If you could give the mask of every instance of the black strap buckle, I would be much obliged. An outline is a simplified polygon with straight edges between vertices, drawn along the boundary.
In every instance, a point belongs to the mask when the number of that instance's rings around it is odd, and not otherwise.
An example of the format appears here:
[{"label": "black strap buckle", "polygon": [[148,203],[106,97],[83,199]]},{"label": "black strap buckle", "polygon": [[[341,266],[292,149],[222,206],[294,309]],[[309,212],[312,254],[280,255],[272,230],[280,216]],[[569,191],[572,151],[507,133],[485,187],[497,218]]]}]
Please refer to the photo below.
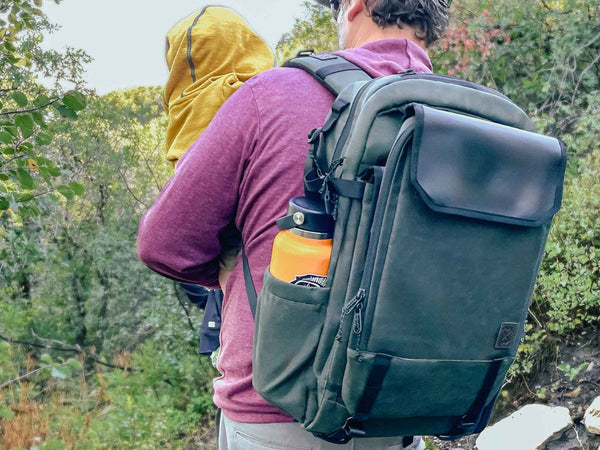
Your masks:
[{"label": "black strap buckle", "polygon": [[314,49],[306,49],[299,51],[296,56],[297,57],[303,57],[312,56],[314,53]]},{"label": "black strap buckle", "polygon": [[356,421],[353,417],[349,417],[346,421],[343,427],[339,429],[328,435],[319,434],[315,433],[315,436],[328,442],[336,444],[346,444],[352,439],[356,437],[365,437],[366,433],[363,428],[360,422]]},{"label": "black strap buckle", "polygon": [[309,144],[313,144],[319,140],[322,129],[320,128],[316,128],[312,130],[311,131],[308,135],[308,142]]},{"label": "black strap buckle", "polygon": [[346,422],[343,429],[350,438],[351,439],[357,437],[365,437],[366,435],[362,422],[358,421],[351,417]]}]

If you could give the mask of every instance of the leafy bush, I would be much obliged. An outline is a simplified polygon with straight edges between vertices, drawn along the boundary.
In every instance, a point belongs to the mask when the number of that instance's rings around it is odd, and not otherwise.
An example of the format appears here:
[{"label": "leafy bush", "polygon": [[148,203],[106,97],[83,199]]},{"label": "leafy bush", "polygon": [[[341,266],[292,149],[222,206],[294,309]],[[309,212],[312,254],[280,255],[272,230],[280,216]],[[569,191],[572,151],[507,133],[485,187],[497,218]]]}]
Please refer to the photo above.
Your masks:
[{"label": "leafy bush", "polygon": [[540,272],[540,276],[533,298],[533,308],[544,321],[548,330],[561,335],[597,322],[600,318],[600,154],[597,152],[582,160],[575,172],[568,177],[565,190],[562,210],[555,219]]}]

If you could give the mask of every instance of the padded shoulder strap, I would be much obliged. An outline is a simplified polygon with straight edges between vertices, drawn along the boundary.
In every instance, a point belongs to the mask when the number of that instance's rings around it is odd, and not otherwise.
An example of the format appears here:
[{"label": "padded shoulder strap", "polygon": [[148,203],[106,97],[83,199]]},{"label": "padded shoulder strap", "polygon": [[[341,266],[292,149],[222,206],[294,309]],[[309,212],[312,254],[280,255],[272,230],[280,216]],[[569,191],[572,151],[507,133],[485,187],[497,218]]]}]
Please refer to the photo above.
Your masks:
[{"label": "padded shoulder strap", "polygon": [[329,90],[337,96],[347,86],[355,82],[362,81],[368,81],[373,78],[362,69],[362,68],[340,56],[329,54],[322,54],[312,55],[298,54],[300,55],[287,61],[283,66],[297,68],[304,70],[310,74]]}]

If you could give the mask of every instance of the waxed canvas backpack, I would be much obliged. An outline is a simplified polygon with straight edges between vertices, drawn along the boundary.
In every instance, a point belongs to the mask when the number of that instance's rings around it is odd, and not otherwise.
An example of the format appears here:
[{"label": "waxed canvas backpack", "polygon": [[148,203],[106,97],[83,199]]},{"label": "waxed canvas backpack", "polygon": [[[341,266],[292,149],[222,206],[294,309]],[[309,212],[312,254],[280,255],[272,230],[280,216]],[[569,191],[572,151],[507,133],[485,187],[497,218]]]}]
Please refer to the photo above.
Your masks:
[{"label": "waxed canvas backpack", "polygon": [[539,134],[526,114],[505,96],[489,88],[446,76],[407,72],[374,79],[350,62],[333,55],[307,55],[290,60],[286,65],[306,70],[337,95],[325,124],[311,133],[305,176],[306,195],[319,198],[335,220],[332,256],[325,288],[298,286],[275,279],[267,269],[264,284],[257,301],[244,254],[246,285],[255,320],[253,359],[253,384],[264,398],[296,419],[305,429],[326,440],[341,443],[358,437],[432,435],[451,438],[481,431],[485,427],[524,332],[524,322],[553,216],[560,209],[566,159],[565,147],[559,140]]}]

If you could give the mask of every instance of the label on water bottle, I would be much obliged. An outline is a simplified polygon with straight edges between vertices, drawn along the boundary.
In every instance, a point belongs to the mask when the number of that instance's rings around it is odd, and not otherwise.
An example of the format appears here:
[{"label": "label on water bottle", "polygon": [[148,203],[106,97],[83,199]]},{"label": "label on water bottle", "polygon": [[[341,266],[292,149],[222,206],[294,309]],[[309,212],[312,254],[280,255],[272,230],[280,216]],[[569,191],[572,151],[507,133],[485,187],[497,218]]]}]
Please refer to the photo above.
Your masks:
[{"label": "label on water bottle", "polygon": [[304,275],[300,275],[295,278],[290,284],[301,286],[310,287],[325,288],[327,280],[327,276],[318,275],[310,274],[306,274]]}]

